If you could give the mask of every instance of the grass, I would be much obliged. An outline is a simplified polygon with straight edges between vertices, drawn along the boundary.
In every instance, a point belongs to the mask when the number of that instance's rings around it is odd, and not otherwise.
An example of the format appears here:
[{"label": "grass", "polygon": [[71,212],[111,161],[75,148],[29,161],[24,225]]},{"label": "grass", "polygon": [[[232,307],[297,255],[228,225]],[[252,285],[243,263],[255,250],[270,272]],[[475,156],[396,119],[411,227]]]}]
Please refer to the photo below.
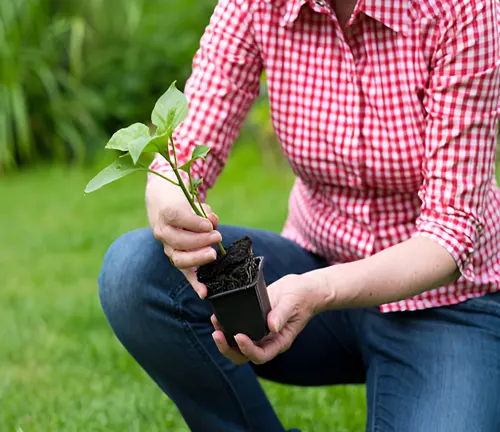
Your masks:
[{"label": "grass", "polygon": [[[188,431],[173,405],[146,376],[115,339],[104,318],[97,299],[96,280],[105,249],[120,234],[146,224],[143,193],[144,179],[140,176],[133,176],[87,197],[83,196],[84,185],[96,170],[71,170],[63,168],[42,168],[0,180],[0,201],[3,207],[0,216],[0,431],[32,432]],[[252,147],[238,147],[208,200],[224,222],[280,230],[286,215],[288,191],[293,179],[281,170],[273,172],[261,170],[258,154]],[[302,389],[282,386],[265,382],[265,388],[286,427],[298,427],[305,431],[363,431],[365,422],[364,389],[353,387]]]}]

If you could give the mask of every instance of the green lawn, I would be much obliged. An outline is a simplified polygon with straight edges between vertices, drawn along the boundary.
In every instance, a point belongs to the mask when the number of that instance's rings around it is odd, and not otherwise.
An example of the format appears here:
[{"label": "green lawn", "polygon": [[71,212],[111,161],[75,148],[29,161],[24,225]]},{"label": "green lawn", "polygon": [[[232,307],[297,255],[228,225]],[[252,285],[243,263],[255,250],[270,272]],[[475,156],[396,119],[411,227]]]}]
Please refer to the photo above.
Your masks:
[{"label": "green lawn", "polygon": [[[58,168],[45,168],[0,179],[0,417],[0,431],[69,431],[87,432],[102,431],[183,431],[187,429],[172,403],[161,393],[116,341],[98,305],[96,282],[102,257],[108,245],[120,234],[146,224],[143,193],[144,179],[138,174],[89,196],[83,196],[84,186],[95,171]],[[286,214],[287,196],[292,180],[290,175],[283,177],[283,170],[263,172],[256,151],[248,147],[238,147],[235,151],[226,170],[208,200],[218,213],[222,222],[280,230]],[[285,426],[316,432],[363,431],[365,422],[364,389],[352,387],[301,389],[263,383]]]}]

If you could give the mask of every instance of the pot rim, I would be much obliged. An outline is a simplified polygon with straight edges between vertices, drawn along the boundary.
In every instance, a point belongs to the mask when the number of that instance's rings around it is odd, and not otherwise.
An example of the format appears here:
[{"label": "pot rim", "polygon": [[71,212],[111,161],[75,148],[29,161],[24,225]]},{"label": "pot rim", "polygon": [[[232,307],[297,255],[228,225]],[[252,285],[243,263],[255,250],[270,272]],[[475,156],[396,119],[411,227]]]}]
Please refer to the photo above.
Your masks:
[{"label": "pot rim", "polygon": [[227,295],[232,294],[249,289],[257,284],[261,273],[264,260],[264,256],[257,256],[253,259],[259,261],[258,268],[258,270],[254,279],[251,283],[241,287],[231,290],[220,293],[215,294],[206,298],[208,300],[213,300]]}]

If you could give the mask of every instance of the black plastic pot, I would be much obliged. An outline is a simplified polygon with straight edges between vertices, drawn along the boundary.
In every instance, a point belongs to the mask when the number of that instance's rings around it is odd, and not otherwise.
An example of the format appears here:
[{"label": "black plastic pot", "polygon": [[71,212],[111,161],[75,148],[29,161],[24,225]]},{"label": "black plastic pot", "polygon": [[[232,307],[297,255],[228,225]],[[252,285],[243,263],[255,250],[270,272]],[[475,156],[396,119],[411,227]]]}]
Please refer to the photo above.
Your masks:
[{"label": "black plastic pot", "polygon": [[251,284],[229,291],[217,294],[207,298],[211,303],[214,313],[222,328],[229,345],[233,347],[237,346],[234,336],[239,333],[245,334],[254,341],[258,341],[264,337],[269,331],[267,323],[267,317],[271,308],[263,273],[263,257],[255,257],[256,262],[258,262],[258,271],[255,279]]}]

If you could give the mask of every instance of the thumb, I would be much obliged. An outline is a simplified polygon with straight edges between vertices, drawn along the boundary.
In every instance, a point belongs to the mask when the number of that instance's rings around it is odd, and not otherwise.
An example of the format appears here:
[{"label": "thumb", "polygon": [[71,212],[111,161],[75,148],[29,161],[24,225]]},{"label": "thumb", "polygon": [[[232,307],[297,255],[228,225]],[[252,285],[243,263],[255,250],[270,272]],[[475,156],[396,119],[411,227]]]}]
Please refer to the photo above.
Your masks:
[{"label": "thumb", "polygon": [[186,278],[200,298],[203,299],[207,296],[207,289],[205,285],[198,282],[196,272],[194,269],[184,269],[182,271]]},{"label": "thumb", "polygon": [[272,309],[268,316],[268,324],[270,331],[276,333],[280,332],[285,325],[292,317],[295,312],[296,308],[295,302],[293,300],[290,296],[282,296],[276,303]]}]

